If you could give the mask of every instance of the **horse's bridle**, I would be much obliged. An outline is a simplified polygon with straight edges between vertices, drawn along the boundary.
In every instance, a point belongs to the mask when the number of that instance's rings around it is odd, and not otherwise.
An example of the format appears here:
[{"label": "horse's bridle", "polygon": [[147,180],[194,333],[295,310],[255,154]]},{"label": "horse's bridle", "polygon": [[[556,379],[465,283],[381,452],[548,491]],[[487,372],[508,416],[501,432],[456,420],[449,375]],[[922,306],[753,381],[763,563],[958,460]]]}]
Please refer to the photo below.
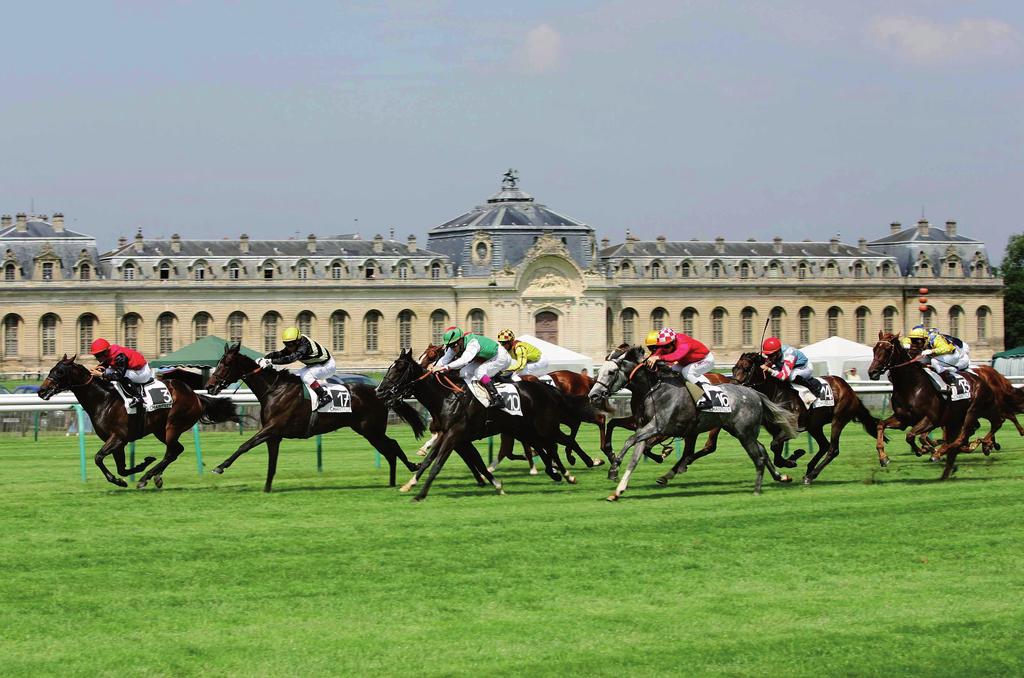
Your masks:
[{"label": "horse's bridle", "polygon": [[[918,358],[914,357],[907,361],[896,365],[884,365],[880,368],[879,373],[905,367],[919,362]],[[897,349],[896,338],[890,338],[884,342],[889,344],[892,350],[887,358],[887,361],[891,360]]]},{"label": "horse's bridle", "polygon": [[[75,384],[73,383],[65,385],[54,386],[52,391],[46,399],[47,400],[55,395],[72,389],[76,387],[86,386],[94,380],[95,376],[92,371],[87,369],[88,379],[81,383]],[[76,363],[70,363],[72,367],[78,364]],[[49,374],[47,378],[49,379]]]}]

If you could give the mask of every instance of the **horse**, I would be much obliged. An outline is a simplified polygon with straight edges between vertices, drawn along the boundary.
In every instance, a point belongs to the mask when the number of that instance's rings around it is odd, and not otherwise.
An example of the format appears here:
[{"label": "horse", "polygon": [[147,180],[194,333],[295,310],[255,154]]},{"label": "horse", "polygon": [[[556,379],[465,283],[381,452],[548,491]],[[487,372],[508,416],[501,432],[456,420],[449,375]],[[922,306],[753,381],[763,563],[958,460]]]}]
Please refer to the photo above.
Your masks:
[{"label": "horse", "polygon": [[132,467],[126,467],[124,448],[128,443],[152,435],[165,445],[165,453],[162,459],[150,468],[138,481],[137,488],[144,488],[151,479],[157,488],[163,487],[162,472],[185,450],[178,438],[198,422],[208,423],[239,422],[240,418],[231,399],[196,394],[185,382],[173,379],[165,380],[164,384],[171,396],[172,406],[143,414],[129,415],[120,396],[110,385],[94,375],[87,367],[76,362],[77,355],[69,357],[65,354],[50,371],[37,393],[44,401],[65,390],[71,391],[90,418],[95,432],[104,443],[93,459],[108,482],[121,487],[127,487],[127,482],[109,472],[103,460],[113,454],[118,474],[123,477],[142,472],[157,460],[149,455],[140,463]]},{"label": "horse", "polygon": [[569,439],[558,427],[564,415],[560,411],[572,405],[563,394],[541,383],[529,381],[519,382],[517,387],[521,402],[521,416],[512,415],[500,409],[485,408],[468,389],[460,386],[445,375],[428,371],[408,353],[404,353],[390,366],[377,391],[393,400],[413,389],[417,382],[434,382],[447,392],[432,427],[439,432],[437,441],[407,486],[413,486],[429,467],[430,473],[413,501],[422,501],[427,495],[431,484],[454,449],[485,436],[506,433],[538,450],[545,464],[545,472],[556,482],[564,478],[570,483],[575,483],[575,478],[568,474],[557,455],[557,445],[566,443]]},{"label": "horse", "polygon": [[[268,469],[263,492],[271,492],[281,439],[302,439],[348,427],[366,439],[389,463],[389,486],[396,485],[396,460],[401,460],[410,471],[418,467],[408,459],[398,443],[386,435],[389,407],[378,398],[373,387],[363,384],[348,385],[351,396],[351,413],[312,413],[309,401],[304,396],[305,386],[299,377],[287,371],[259,367],[255,361],[240,351],[240,343],[225,345],[224,353],[208,382],[208,392],[215,395],[232,383],[240,380],[247,384],[261,404],[260,429],[212,471],[221,475],[240,455],[265,442],[268,450]],[[417,412],[406,403],[396,403],[391,407],[401,419],[410,425],[416,438],[421,437],[425,427]]]},{"label": "horse", "polygon": [[[377,396],[390,406],[411,394],[431,415],[430,430],[433,437],[423,446],[428,452],[441,433],[437,428],[438,420],[448,390],[437,380],[392,378],[390,368],[388,373],[377,388]],[[475,446],[471,442],[457,445],[455,451],[464,461],[476,480],[478,485],[482,487],[490,483],[500,494],[504,494],[501,483],[493,477],[493,469],[487,467]],[[410,365],[416,363],[410,350],[402,350],[392,367],[401,370],[408,370]],[[417,483],[419,475],[414,474],[413,479],[400,487],[400,492],[408,492]],[[394,387],[397,380],[407,384],[401,389]]]},{"label": "horse", "polygon": [[[798,415],[798,431],[808,431],[818,445],[818,451],[809,462],[803,478],[803,484],[811,484],[825,467],[840,454],[840,435],[850,421],[857,420],[869,435],[876,436],[878,420],[871,414],[858,396],[843,378],[835,376],[825,376],[834,396],[835,406],[809,409],[797,392],[790,384],[768,376],[761,368],[767,359],[760,353],[748,352],[741,355],[732,369],[733,378],[739,383],[753,388],[767,395],[773,402]],[[782,456],[782,446],[773,440],[772,447],[777,465]],[[789,459],[794,461],[805,453],[798,449]],[[825,436],[823,428],[830,423],[830,438]],[[882,467],[888,466],[888,459],[880,457],[879,462]]]},{"label": "horse", "polygon": [[[740,385],[723,384],[719,387],[727,396],[733,410],[727,414],[697,411],[693,397],[673,372],[659,380],[653,369],[644,369],[644,348],[639,346],[613,353],[601,368],[597,383],[591,393],[591,398],[604,398],[624,387],[630,388],[637,406],[633,411],[639,425],[636,433],[627,439],[621,452],[614,460],[609,471],[609,478],[615,480],[618,467],[628,450],[635,446],[634,454],[626,471],[613,494],[606,499],[617,502],[627,488],[630,477],[650,441],[665,437],[688,437],[718,427],[723,428],[737,438],[755,466],[755,494],[761,494],[763,474],[766,467],[775,481],[791,482],[790,476],[779,474],[768,458],[767,452],[757,439],[761,424],[774,424],[778,426],[777,439],[791,439],[796,436],[796,416],[771,402],[764,394]],[[679,461],[663,478],[666,482],[678,472],[683,460]]]},{"label": "horse", "polygon": [[886,371],[893,388],[891,402],[894,415],[878,422],[876,445],[880,460],[886,456],[884,448],[884,432],[886,428],[910,429],[906,435],[906,440],[916,455],[922,456],[916,440],[936,428],[943,428],[943,443],[931,452],[931,461],[938,461],[944,454],[947,460],[940,480],[947,480],[955,470],[955,458],[960,451],[970,451],[965,447],[969,437],[979,426],[979,418],[987,418],[992,424],[990,435],[994,436],[1005,419],[1000,408],[1004,406],[1002,397],[990,388],[987,381],[976,375],[962,373],[971,385],[971,398],[952,403],[936,390],[922,363],[912,357],[900,341],[899,334],[879,331],[877,342],[873,348],[873,358],[868,371],[869,378],[875,382]]}]

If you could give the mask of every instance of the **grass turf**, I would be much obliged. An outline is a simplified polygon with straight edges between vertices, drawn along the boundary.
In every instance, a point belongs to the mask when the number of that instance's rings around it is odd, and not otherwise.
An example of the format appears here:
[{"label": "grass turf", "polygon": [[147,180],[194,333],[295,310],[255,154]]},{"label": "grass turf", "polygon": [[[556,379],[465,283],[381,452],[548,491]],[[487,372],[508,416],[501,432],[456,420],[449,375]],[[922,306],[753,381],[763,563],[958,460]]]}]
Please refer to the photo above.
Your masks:
[{"label": "grass turf", "polygon": [[[767,484],[763,497],[752,497],[753,466],[732,439],[662,490],[652,482],[666,468],[643,462],[622,502],[609,505],[605,469],[577,470],[578,486],[527,475],[525,464],[507,462],[499,471],[509,496],[476,487],[458,458],[453,458],[423,505],[386,487],[386,469],[375,469],[369,446],[348,431],[325,437],[325,472],[316,474],[312,441],[285,443],[273,495],[262,494],[265,448],[251,451],[223,476],[197,475],[189,439],[185,455],[166,473],[164,490],[121,490],[103,482],[90,460],[98,442],[90,438],[89,482],[79,483],[75,438],[48,437],[35,444],[0,437],[0,602],[0,666],[3,674],[126,675],[510,674],[939,675],[1021,675],[1024,654],[1021,564],[1024,445],[1010,431],[1003,434],[1004,451],[989,457],[962,454],[955,482],[936,483],[940,467],[909,455],[902,440],[889,444],[895,460],[888,470],[879,470],[870,439],[851,428],[844,436],[844,452],[813,486]],[[204,434],[206,464],[217,464],[241,441],[236,434]],[[407,451],[416,447],[405,429],[394,430]],[[590,426],[581,436],[587,450],[597,448]],[[140,446],[139,454],[157,451],[153,441]]]}]

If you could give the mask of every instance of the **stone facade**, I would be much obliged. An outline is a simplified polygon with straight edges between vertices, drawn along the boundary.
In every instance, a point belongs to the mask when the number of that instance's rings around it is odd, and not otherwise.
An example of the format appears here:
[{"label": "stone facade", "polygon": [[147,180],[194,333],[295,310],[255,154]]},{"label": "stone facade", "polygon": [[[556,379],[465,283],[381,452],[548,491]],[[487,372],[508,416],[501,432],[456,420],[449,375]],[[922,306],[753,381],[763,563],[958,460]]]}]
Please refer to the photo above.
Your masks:
[{"label": "stone facade", "polygon": [[25,218],[17,227],[5,218],[0,245],[14,271],[0,280],[3,373],[45,371],[64,353],[84,353],[95,336],[135,345],[148,356],[163,355],[207,334],[240,340],[257,351],[277,347],[281,329],[294,323],[333,349],[341,369],[385,366],[406,345],[420,350],[453,323],[493,336],[503,327],[537,335],[598,359],[619,341],[639,342],[651,327],[669,326],[692,333],[713,347],[721,365],[730,364],[740,352],[754,349],[765,324],[792,344],[806,344],[834,334],[871,344],[879,328],[904,329],[921,321],[917,288],[928,286],[931,322],[970,341],[974,358],[984,362],[1003,345],[1002,281],[991,274],[984,244],[956,233],[924,224],[852,246],[838,240],[793,242],[639,240],[630,236],[622,244],[598,243],[591,227],[537,206],[528,195],[506,184],[498,201],[476,209],[514,208],[517,224],[503,224],[496,213],[490,226],[466,217],[430,231],[425,250],[415,242],[347,235],[291,240],[234,240],[148,239],[140,233],[100,256],[91,237],[65,232],[61,218]]}]

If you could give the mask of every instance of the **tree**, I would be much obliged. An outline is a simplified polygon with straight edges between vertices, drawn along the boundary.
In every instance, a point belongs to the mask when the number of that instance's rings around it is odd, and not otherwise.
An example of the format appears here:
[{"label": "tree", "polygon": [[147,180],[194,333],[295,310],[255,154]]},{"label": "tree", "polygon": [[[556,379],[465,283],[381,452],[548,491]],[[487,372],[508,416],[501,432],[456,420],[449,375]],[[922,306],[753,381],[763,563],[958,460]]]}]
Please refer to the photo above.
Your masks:
[{"label": "tree", "polygon": [[1005,256],[1000,269],[1004,282],[1004,308],[1005,348],[1012,348],[1024,344],[1024,234],[1016,234],[1011,237],[1007,245]]}]

